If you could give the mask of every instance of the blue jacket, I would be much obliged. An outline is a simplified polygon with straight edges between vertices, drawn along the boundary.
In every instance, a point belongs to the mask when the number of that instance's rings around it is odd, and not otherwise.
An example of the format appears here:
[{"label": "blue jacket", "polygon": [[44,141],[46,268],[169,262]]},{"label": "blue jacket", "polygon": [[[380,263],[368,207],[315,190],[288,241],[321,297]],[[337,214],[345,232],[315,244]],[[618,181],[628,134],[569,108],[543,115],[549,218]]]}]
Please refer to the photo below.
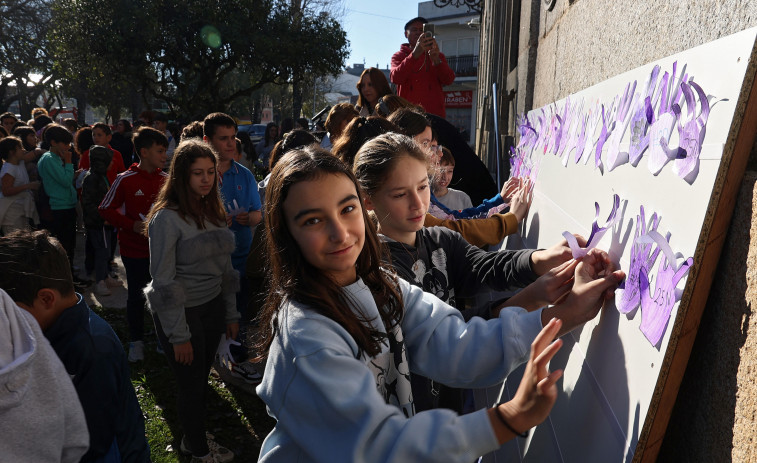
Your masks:
[{"label": "blue jacket", "polygon": [[432,204],[436,205],[446,213],[452,215],[457,219],[462,219],[486,217],[489,210],[494,207],[501,205],[504,201],[500,194],[495,195],[493,198],[484,200],[480,205],[460,211],[452,210],[448,208],[437,199],[432,192],[431,195],[431,200]]},{"label": "blue jacket", "polygon": [[375,357],[361,356],[354,340],[340,324],[305,304],[289,301],[280,308],[276,335],[271,346],[263,380],[256,391],[277,423],[262,445],[259,462],[329,462],[442,461],[467,463],[499,447],[486,410],[459,416],[450,410],[437,409],[414,414],[407,376],[412,371],[456,387],[488,387],[500,383],[514,369],[529,358],[530,344],[541,329],[541,311],[527,312],[520,308],[505,308],[497,319],[486,321],[476,316],[466,324],[458,311],[418,288],[400,279],[399,289],[406,310],[400,324],[390,334],[384,329],[374,298],[361,279],[343,289],[353,311],[387,337],[381,353]]},{"label": "blue jacket", "polygon": [[150,451],[145,436],[144,419],[131,380],[126,356],[120,340],[107,322],[90,310],[81,295],[77,294],[79,299],[77,304],[62,311],[59,317],[44,333],[71,377],[84,411],[90,436],[90,448],[80,462],[104,462],[108,461],[141,462],[150,461]]},{"label": "blue jacket", "polygon": [[[258,186],[255,177],[247,168],[232,160],[230,169],[223,174],[220,189],[227,211],[234,208],[233,203],[235,199],[238,207],[246,211],[257,211],[261,209],[261,202],[258,192]],[[252,240],[252,227],[239,224],[235,219],[230,228],[235,237],[235,249],[231,256],[236,270],[244,269],[244,264],[249,253]]]}]

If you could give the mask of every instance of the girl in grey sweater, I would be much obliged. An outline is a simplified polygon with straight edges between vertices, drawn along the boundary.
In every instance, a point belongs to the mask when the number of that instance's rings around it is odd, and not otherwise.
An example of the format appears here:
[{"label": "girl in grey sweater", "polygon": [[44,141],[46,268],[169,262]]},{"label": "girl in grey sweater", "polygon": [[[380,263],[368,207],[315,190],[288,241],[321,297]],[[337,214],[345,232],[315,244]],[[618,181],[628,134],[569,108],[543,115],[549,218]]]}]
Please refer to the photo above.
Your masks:
[{"label": "girl in grey sweater", "polygon": [[181,452],[194,455],[193,461],[231,461],[233,453],[205,437],[205,401],[208,374],[222,333],[232,340],[237,336],[239,314],[236,309],[235,293],[239,290],[239,278],[231,263],[231,253],[234,249],[234,236],[227,226],[225,212],[219,194],[216,170],[216,156],[208,144],[191,139],[181,143],[174,153],[170,169],[171,175],[164,184],[147,218],[149,240],[151,281],[144,291],[152,313],[159,339],[177,380],[179,418],[185,433],[180,446]]}]

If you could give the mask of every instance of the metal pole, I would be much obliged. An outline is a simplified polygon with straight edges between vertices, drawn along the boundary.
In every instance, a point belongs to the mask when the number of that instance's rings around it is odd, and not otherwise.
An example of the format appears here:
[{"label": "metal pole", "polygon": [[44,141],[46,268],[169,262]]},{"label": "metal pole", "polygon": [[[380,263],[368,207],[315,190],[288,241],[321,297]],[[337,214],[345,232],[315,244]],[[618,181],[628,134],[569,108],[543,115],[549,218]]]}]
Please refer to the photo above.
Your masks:
[{"label": "metal pole", "polygon": [[495,140],[496,162],[496,175],[497,187],[501,189],[502,183],[501,181],[500,150],[499,127],[498,127],[497,86],[496,81],[492,85],[492,104],[493,110],[494,130]]}]

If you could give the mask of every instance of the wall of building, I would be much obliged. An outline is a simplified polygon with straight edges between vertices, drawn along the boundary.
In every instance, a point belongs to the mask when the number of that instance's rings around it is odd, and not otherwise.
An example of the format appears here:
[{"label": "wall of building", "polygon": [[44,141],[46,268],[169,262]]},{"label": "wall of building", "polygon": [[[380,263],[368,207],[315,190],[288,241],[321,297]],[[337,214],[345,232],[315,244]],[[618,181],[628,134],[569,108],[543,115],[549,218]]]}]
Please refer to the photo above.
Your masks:
[{"label": "wall of building", "polygon": [[[684,2],[610,0],[554,0],[550,11],[549,0],[504,0],[500,2],[486,2],[482,17],[481,62],[479,75],[478,122],[476,129],[477,151],[492,169],[494,135],[491,83],[497,82],[501,141],[516,134],[515,115],[545,105],[644,64],[697,46],[757,25],[757,3],[753,0],[688,0]],[[754,315],[757,292],[757,174],[757,148],[755,144],[714,282],[658,461],[757,461],[757,328]]]},{"label": "wall of building", "polygon": [[677,53],[757,25],[757,3],[752,0],[690,0],[681,2],[620,0],[616,1],[598,0],[555,0],[553,11],[548,11],[541,0],[539,4],[538,45],[535,76],[533,107],[539,107],[617,75],[663,57]]}]

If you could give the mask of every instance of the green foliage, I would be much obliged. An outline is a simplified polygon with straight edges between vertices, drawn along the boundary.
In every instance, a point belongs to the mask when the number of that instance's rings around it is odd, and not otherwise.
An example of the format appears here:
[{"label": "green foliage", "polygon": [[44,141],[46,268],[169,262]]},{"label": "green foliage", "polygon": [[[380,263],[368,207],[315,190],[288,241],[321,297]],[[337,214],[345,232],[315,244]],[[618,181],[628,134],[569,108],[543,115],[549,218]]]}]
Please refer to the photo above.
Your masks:
[{"label": "green foliage", "polygon": [[[0,0],[0,110],[4,111],[12,101],[19,100],[23,117],[29,117],[28,112],[36,99],[45,89],[52,89],[55,79],[49,47],[48,32],[52,0]],[[33,73],[39,75],[34,79],[29,75]],[[12,91],[11,84],[15,87]]]},{"label": "green foliage", "polygon": [[287,83],[295,71],[319,75],[336,74],[342,68],[348,53],[346,34],[336,20],[328,14],[305,15],[298,21],[292,21],[289,3],[275,0],[118,0],[114,3],[101,0],[60,0],[54,4],[54,41],[58,68],[73,82],[83,78],[95,101],[104,104],[112,94],[125,94],[128,88],[136,88],[166,102],[175,112],[197,117],[218,110],[225,111],[238,99],[247,97],[267,83]]}]

